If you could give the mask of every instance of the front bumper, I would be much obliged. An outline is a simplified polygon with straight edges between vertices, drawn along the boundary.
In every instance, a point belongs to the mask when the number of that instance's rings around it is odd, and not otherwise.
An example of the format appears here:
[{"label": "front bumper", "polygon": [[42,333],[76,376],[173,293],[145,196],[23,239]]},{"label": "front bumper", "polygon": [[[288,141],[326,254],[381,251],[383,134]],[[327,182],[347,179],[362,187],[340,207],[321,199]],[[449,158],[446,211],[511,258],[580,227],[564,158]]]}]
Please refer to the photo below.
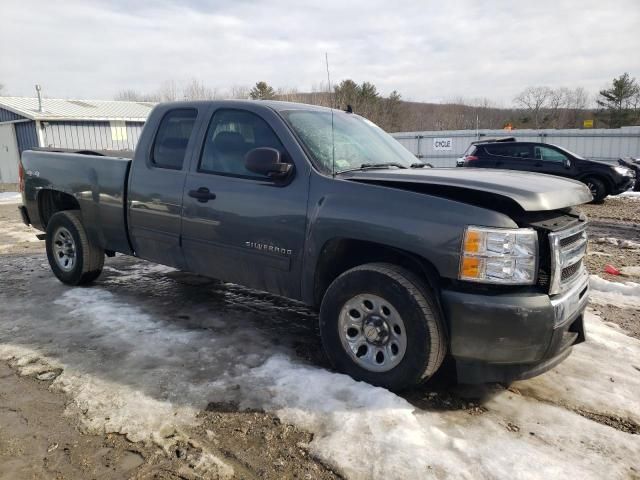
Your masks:
[{"label": "front bumper", "polygon": [[630,177],[624,177],[623,181],[615,185],[612,191],[612,195],[617,195],[626,191],[633,188],[637,179]]},{"label": "front bumper", "polygon": [[447,290],[442,290],[442,306],[448,322],[450,338],[450,351],[456,362],[459,383],[509,382],[518,379],[529,378],[551,369],[569,355],[572,346],[585,340],[583,314],[588,302],[588,274],[584,270],[566,292],[552,297],[542,293],[479,294]]}]

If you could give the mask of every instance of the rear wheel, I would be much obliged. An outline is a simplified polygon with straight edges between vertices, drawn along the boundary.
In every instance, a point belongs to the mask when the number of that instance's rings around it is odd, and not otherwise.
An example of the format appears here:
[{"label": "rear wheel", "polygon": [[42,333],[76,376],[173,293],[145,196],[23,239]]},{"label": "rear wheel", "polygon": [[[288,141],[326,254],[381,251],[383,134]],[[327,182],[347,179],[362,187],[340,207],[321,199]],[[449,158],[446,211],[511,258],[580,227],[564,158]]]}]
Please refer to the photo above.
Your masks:
[{"label": "rear wheel", "polygon": [[593,202],[595,203],[602,202],[608,193],[605,185],[603,181],[597,178],[589,177],[584,181],[590,190],[593,197]]},{"label": "rear wheel", "polygon": [[57,212],[52,216],[47,225],[46,246],[48,261],[53,272],[59,280],[66,284],[73,285],[80,285],[90,283],[100,275],[104,262],[104,251],[89,241],[80,217],[80,212],[76,210]]},{"label": "rear wheel", "polygon": [[406,269],[391,264],[373,263],[356,267],[342,274],[330,285],[323,299],[320,314],[320,328],[325,351],[334,368],[356,379],[395,390],[408,388],[432,376],[441,365],[446,351],[445,338],[439,311],[432,293],[421,279]]}]

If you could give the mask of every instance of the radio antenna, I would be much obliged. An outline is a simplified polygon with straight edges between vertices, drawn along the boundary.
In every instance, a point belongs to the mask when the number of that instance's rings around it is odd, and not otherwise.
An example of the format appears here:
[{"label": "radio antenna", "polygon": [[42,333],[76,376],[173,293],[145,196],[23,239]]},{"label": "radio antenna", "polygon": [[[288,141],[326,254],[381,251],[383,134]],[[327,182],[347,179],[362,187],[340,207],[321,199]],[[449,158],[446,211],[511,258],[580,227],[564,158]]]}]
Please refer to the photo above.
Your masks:
[{"label": "radio antenna", "polygon": [[325,52],[325,60],[327,73],[328,87],[329,98],[331,113],[331,128],[332,150],[332,177],[335,178],[336,171],[335,170],[335,150],[334,127],[334,115],[333,108],[334,110],[333,93],[331,87],[330,73],[329,66],[328,58],[328,54],[329,53]]}]

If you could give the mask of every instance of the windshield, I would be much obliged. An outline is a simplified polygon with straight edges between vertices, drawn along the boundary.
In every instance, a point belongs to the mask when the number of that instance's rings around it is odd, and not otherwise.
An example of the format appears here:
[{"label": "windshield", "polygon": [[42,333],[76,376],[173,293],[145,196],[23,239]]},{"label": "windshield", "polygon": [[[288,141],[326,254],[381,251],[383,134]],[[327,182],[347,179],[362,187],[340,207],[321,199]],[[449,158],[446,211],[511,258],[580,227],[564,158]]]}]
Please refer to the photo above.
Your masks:
[{"label": "windshield", "polygon": [[347,170],[360,168],[364,165],[371,165],[395,163],[405,167],[409,167],[417,162],[416,158],[391,136],[371,122],[357,115],[334,110],[333,121],[333,136],[332,132],[332,116],[330,111],[290,110],[281,113],[305,146],[319,167],[328,172],[332,172],[333,156],[335,152],[335,169],[336,173]]},{"label": "windshield", "polygon": [[566,153],[575,158],[581,160],[585,160],[585,158],[580,155],[577,154],[562,147],[560,147],[556,145],[553,145],[557,148],[565,153]]}]

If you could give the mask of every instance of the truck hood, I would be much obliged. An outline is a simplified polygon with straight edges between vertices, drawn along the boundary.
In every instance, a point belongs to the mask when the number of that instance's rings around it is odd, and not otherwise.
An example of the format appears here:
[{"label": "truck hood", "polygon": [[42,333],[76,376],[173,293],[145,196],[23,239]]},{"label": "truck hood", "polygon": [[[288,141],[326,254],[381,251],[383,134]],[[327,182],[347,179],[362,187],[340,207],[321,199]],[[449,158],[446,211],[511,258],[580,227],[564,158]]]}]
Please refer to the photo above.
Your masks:
[{"label": "truck hood", "polygon": [[[544,211],[560,209],[590,202],[592,197],[588,188],[580,182],[550,175],[508,170],[464,168],[426,168],[422,169],[401,169],[367,170],[346,172],[340,175],[342,179],[421,191],[458,199],[464,201],[464,191],[472,194],[485,193],[509,199],[526,211]],[[473,202],[474,195],[469,200]]]}]

